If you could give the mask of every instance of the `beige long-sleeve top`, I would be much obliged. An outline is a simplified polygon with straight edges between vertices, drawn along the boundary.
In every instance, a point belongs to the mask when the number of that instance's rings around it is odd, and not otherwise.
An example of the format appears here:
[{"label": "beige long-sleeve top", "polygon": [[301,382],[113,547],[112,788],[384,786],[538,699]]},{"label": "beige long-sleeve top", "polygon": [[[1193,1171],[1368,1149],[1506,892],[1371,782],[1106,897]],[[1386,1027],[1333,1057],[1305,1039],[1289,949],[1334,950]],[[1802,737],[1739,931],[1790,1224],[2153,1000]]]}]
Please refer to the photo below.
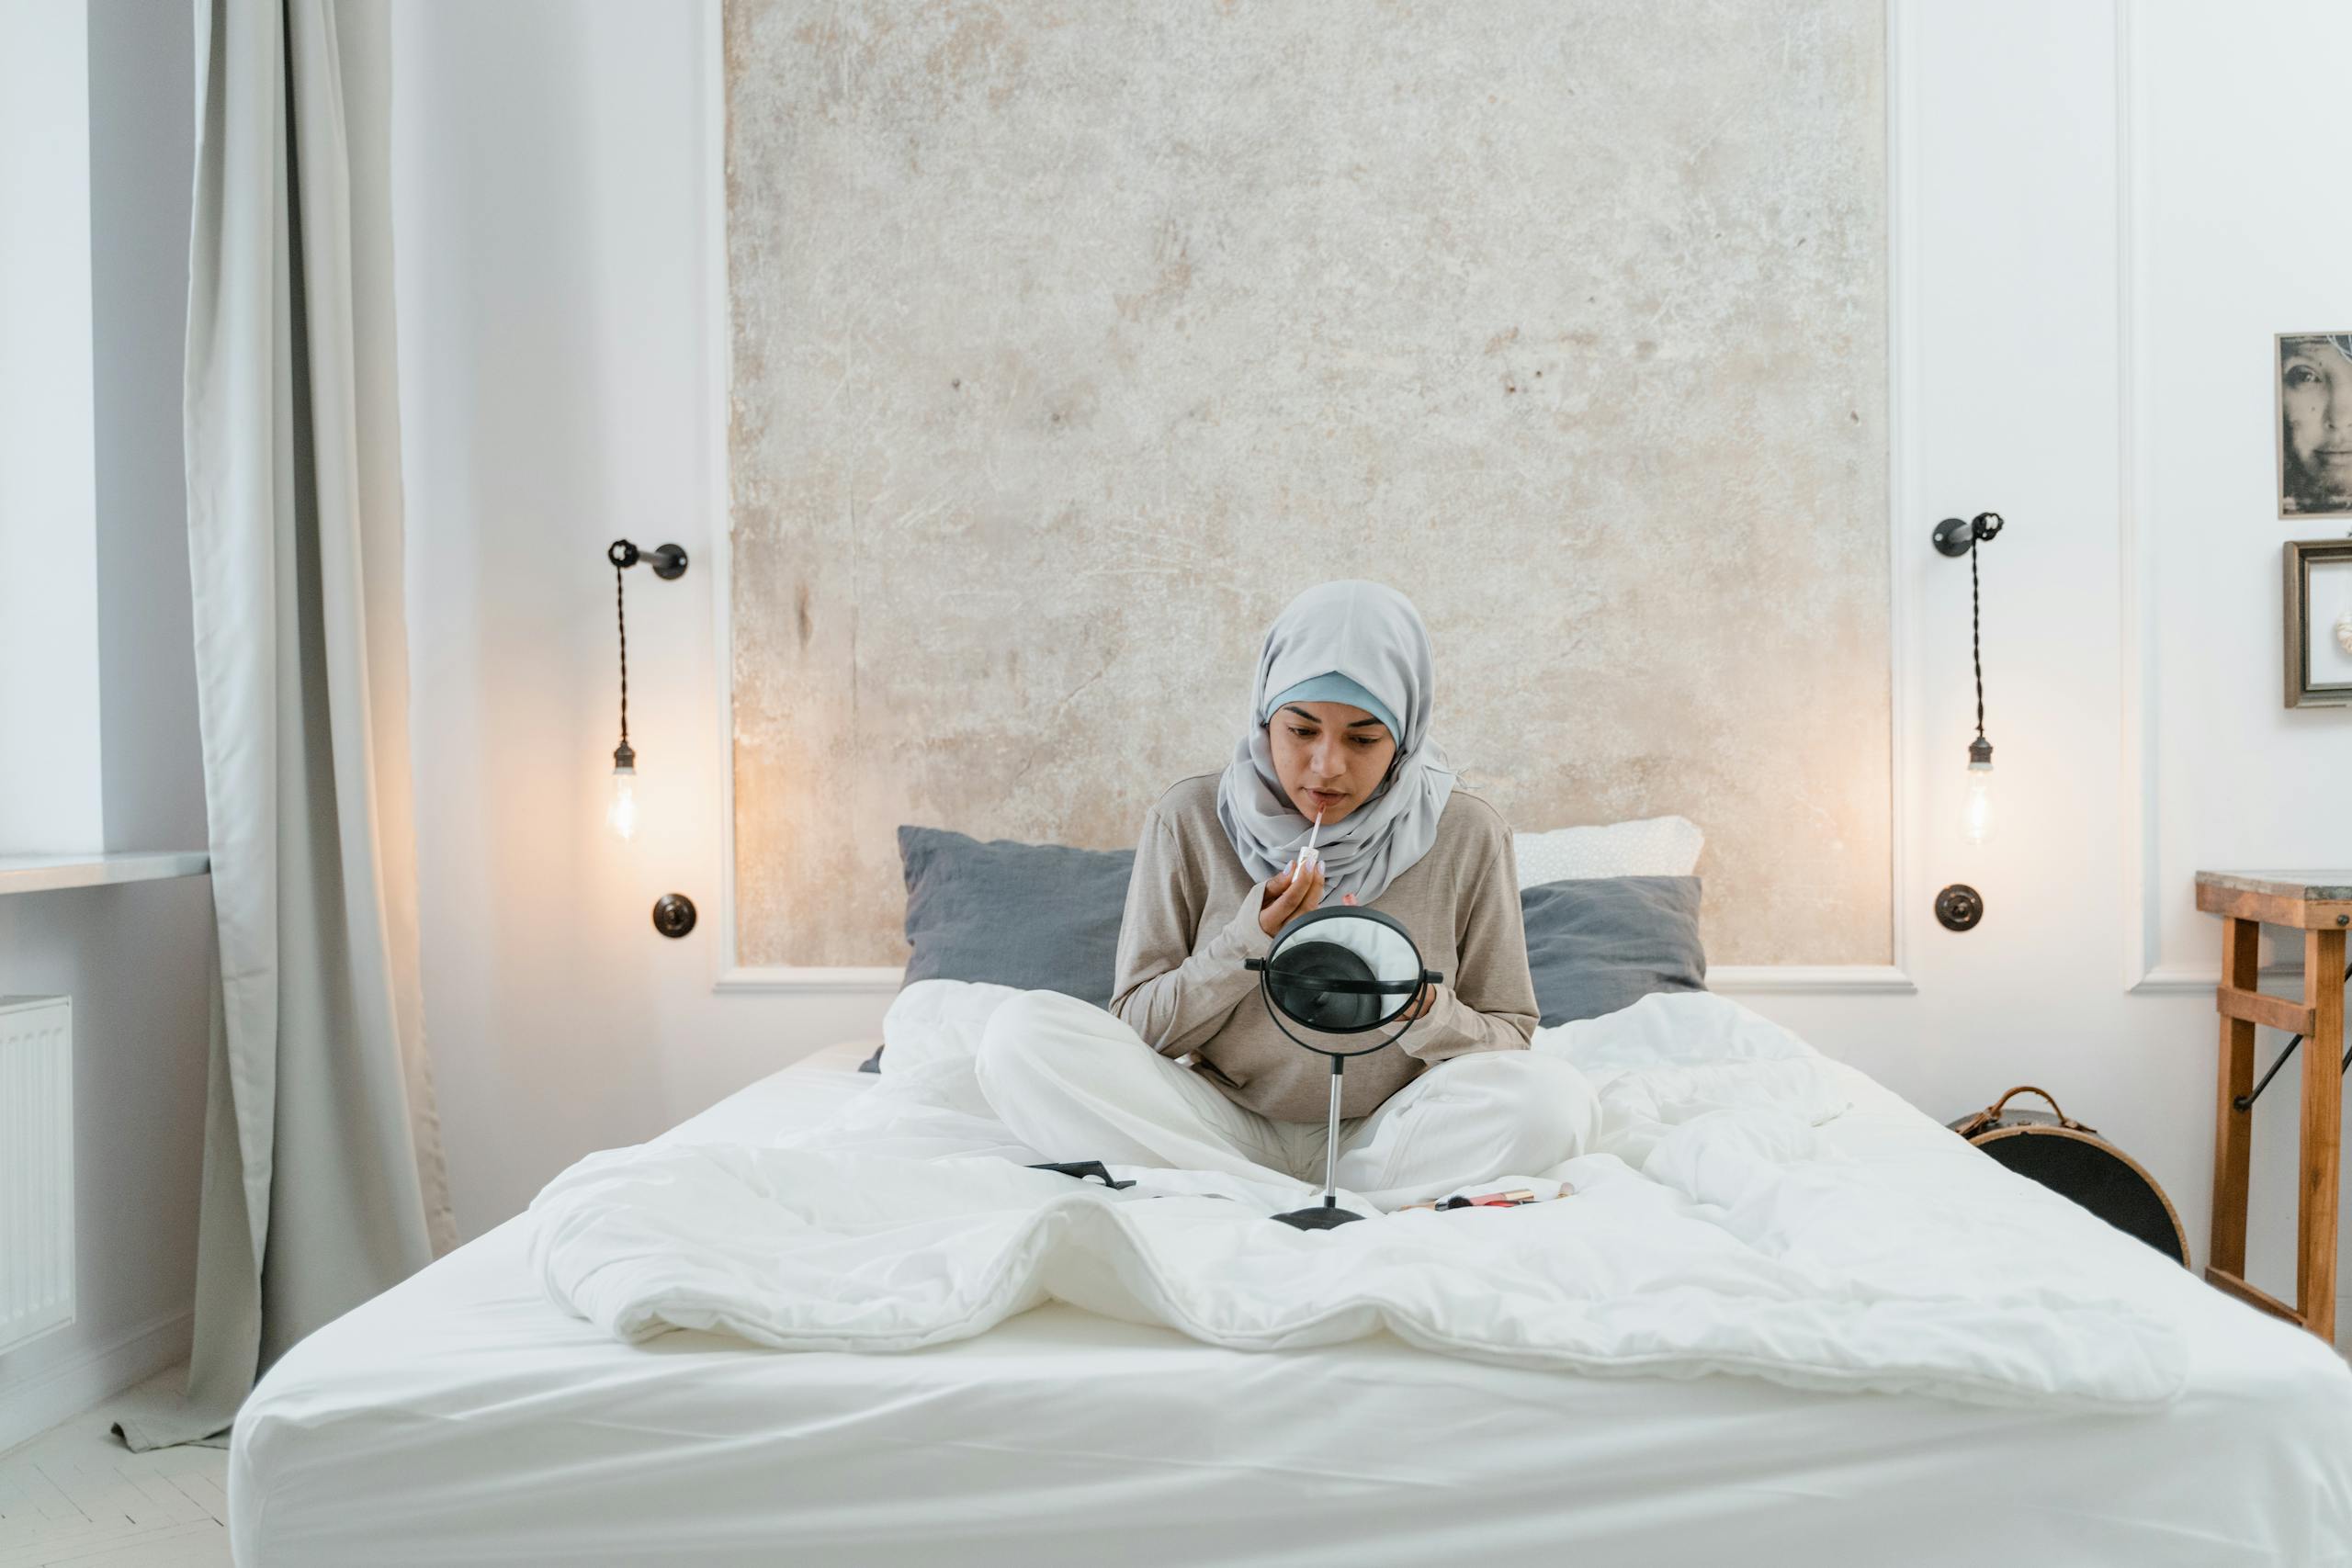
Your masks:
[{"label": "beige long-sleeve top", "polygon": [[[1234,1101],[1276,1121],[1321,1122],[1328,1112],[1329,1060],[1294,1043],[1273,1023],[1245,959],[1265,956],[1272,943],[1259,923],[1264,884],[1250,879],[1216,814],[1218,773],[1186,778],[1168,790],[1148,813],[1135,859],[1118,947],[1112,1010],[1165,1056],[1193,1055],[1195,1069]],[[1433,845],[1369,905],[1402,922],[1443,988],[1437,1003],[1406,1031],[1399,1043],[1347,1062],[1341,1115],[1364,1116],[1434,1062],[1474,1052],[1526,1049],[1539,1017],[1523,934],[1511,832],[1492,805],[1457,785],[1447,800]]]}]

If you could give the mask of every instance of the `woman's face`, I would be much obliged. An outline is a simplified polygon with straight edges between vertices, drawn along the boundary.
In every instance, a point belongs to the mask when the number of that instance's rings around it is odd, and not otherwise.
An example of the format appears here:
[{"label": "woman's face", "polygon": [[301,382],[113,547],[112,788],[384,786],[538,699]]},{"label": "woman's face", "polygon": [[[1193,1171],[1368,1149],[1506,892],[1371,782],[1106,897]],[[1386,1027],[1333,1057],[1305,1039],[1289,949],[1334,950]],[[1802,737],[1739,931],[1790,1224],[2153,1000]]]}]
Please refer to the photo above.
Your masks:
[{"label": "woman's face", "polygon": [[1327,829],[1365,803],[1382,782],[1396,751],[1396,740],[1381,722],[1358,706],[1331,702],[1285,703],[1268,723],[1269,747],[1277,775],[1295,807],[1310,821],[1319,813]]},{"label": "woman's face", "polygon": [[2305,493],[2297,497],[2312,510],[2342,510],[2352,506],[2352,364],[2326,337],[2287,337],[2281,346],[2282,405],[2287,447],[2305,475]]}]

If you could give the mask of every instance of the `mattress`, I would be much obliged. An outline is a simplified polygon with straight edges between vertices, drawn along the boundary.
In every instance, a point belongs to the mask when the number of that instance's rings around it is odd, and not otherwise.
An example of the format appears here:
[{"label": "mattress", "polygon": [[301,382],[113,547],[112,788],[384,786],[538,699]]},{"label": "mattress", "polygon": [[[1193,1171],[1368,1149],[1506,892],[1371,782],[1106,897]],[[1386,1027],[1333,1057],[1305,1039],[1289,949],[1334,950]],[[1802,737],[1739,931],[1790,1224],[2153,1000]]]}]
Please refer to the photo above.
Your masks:
[{"label": "mattress", "polygon": [[[2154,1415],[2113,1416],[1967,1405],[1923,1396],[1811,1393],[1745,1378],[1589,1378],[1487,1366],[1374,1338],[1295,1353],[1248,1353],[1049,1304],[970,1340],[899,1356],[771,1352],[696,1332],[620,1344],[550,1303],[527,1269],[526,1218],[471,1243],[305,1340],[269,1371],[239,1416],[229,1465],[232,1540],[243,1568],[424,1563],[1261,1564],[1608,1563],[1977,1564],[1996,1557],[2079,1564],[2352,1563],[2352,1404],[2334,1353],[2309,1337],[2220,1294],[2146,1248],[2120,1247],[2115,1267],[2131,1291],[2171,1293],[2188,1329],[2191,1377],[2185,1397]],[[745,1089],[660,1141],[754,1141],[810,1123],[876,1081],[853,1070],[867,1045],[831,1048]],[[1856,1109],[1823,1129],[1863,1160],[1957,1157],[1951,1135],[1858,1071],[1837,1067]],[[2084,1245],[2113,1247],[2118,1235],[2084,1213]]]}]

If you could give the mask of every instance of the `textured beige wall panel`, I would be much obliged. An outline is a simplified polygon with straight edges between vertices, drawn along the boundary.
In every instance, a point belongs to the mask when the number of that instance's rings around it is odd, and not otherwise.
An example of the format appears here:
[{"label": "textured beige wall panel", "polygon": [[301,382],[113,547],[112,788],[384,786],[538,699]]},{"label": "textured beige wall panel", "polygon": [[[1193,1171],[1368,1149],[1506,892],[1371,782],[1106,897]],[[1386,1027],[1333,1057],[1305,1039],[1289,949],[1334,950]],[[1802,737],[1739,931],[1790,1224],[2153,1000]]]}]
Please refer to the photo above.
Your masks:
[{"label": "textured beige wall panel", "polygon": [[731,3],[725,17],[733,375],[733,671],[740,955],[744,964],[876,964],[903,959],[897,824],[1102,847],[1132,844],[1145,807],[1174,778],[1222,766],[1238,733],[1261,628],[1295,590],[1329,576],[1374,576],[1413,596],[1437,642],[1437,733],[1471,783],[1524,829],[1679,811],[1708,829],[1706,931],[1714,963],[1878,964],[1890,958],[1883,10],[1880,0],[1431,5]]}]

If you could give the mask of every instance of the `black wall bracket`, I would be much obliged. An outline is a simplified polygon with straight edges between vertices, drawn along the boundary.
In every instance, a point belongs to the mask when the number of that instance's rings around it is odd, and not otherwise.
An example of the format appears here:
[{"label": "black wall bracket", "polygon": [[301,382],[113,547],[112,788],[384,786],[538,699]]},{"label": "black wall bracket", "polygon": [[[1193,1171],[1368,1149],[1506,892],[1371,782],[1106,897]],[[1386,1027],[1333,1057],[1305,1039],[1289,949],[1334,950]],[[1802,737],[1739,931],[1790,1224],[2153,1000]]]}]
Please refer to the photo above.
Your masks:
[{"label": "black wall bracket", "polygon": [[1941,554],[1949,558],[1966,556],[1976,541],[1989,541],[1997,536],[2006,524],[2000,513],[1986,512],[1969,519],[1948,517],[1937,525],[1931,536],[1934,545]]},{"label": "black wall bracket", "polygon": [[1962,884],[1954,884],[1944,888],[1938,894],[1935,903],[1935,912],[1941,925],[1953,931],[1963,931],[1973,929],[1981,921],[1984,911],[1984,898],[1974,887]]},{"label": "black wall bracket", "polygon": [[616,569],[626,569],[643,561],[650,567],[657,577],[664,581],[674,581],[684,574],[689,563],[687,551],[672,542],[644,551],[628,540],[615,540],[607,548],[607,560]]}]

